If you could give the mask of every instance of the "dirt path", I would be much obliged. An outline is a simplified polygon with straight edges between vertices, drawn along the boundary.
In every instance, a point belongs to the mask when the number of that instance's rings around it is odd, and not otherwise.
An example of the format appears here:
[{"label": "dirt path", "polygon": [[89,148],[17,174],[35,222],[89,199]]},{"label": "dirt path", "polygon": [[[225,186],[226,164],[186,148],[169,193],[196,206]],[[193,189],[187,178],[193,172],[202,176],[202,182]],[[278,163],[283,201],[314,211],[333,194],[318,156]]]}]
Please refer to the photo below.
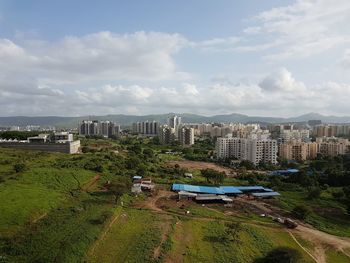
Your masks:
[{"label": "dirt path", "polygon": [[170,251],[166,256],[164,262],[167,263],[180,263],[184,262],[184,255],[185,257],[187,247],[186,244],[190,243],[193,238],[191,231],[185,231],[184,224],[182,221],[177,221],[174,232],[173,238],[176,244],[176,245],[175,249]]},{"label": "dirt path", "polygon": [[350,239],[345,237],[340,237],[336,236],[320,231],[308,226],[304,225],[299,225],[297,228],[291,231],[292,233],[296,234],[305,240],[313,244],[314,250],[310,252],[316,259],[317,257],[317,262],[324,263],[326,262],[326,251],[329,249],[334,249],[341,252],[348,257],[350,262],[350,254],[345,250],[350,249]]},{"label": "dirt path", "polygon": [[136,204],[135,207],[140,208],[145,208],[158,212],[164,212],[164,210],[163,210],[156,205],[156,202],[160,199],[165,197],[169,197],[174,194],[173,193],[168,191],[162,190],[158,190],[158,193],[154,196],[149,197],[146,201]]},{"label": "dirt path", "polygon": [[171,217],[169,216],[165,216],[168,217],[163,219],[160,225],[161,235],[161,237],[160,244],[155,248],[153,257],[156,259],[160,257],[162,251],[161,250],[162,246],[167,239],[171,230]]},{"label": "dirt path", "polygon": [[317,257],[316,257],[308,251],[309,250],[304,247],[304,245],[303,247],[300,243],[295,237],[291,231],[288,231],[288,232],[292,238],[298,245],[298,246],[306,252],[311,258],[315,260],[316,263],[326,263],[324,254],[319,253],[318,252]]},{"label": "dirt path", "polygon": [[89,256],[91,256],[93,255],[95,250],[97,246],[106,236],[108,232],[114,223],[122,216],[126,216],[126,214],[119,214],[115,216],[108,225],[105,230],[102,234],[94,243],[94,244],[88,253]]},{"label": "dirt path", "polygon": [[99,179],[100,179],[101,175],[97,175],[93,177],[90,181],[83,185],[81,189],[84,191],[88,191],[89,190],[96,184]]}]

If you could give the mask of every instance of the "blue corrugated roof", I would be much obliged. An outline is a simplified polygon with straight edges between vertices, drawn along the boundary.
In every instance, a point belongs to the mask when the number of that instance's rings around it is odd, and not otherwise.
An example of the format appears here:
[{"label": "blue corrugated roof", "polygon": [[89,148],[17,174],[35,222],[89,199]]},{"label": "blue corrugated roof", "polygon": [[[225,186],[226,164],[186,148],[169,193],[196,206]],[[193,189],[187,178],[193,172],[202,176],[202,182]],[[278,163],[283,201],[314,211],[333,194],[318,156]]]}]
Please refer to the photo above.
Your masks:
[{"label": "blue corrugated roof", "polygon": [[271,173],[274,174],[288,174],[293,173],[297,173],[300,171],[297,169],[287,169],[285,170],[276,170]]},{"label": "blue corrugated roof", "polygon": [[183,184],[174,184],[173,183],[172,190],[177,191],[185,191],[199,193],[220,194],[225,194],[223,190],[217,187],[203,186],[199,186]]},{"label": "blue corrugated roof", "polygon": [[241,191],[237,188],[238,187],[233,186],[222,186],[219,188],[223,190],[225,194],[238,194],[243,192]]},{"label": "blue corrugated roof", "polygon": [[272,189],[261,187],[263,186],[222,186],[218,187],[206,186],[200,186],[184,184],[173,184],[172,186],[172,190],[175,191],[184,191],[197,193],[218,194],[240,194],[244,192],[245,191],[263,191],[268,193],[272,193],[273,191]]},{"label": "blue corrugated roof", "polygon": [[255,191],[264,190],[264,187],[260,186],[237,186],[237,190],[238,189],[242,191]]},{"label": "blue corrugated roof", "polygon": [[277,196],[281,195],[277,192],[265,192],[261,193],[252,193],[253,196],[260,197],[268,197]]},{"label": "blue corrugated roof", "polygon": [[142,179],[142,176],[133,176],[133,179]]}]

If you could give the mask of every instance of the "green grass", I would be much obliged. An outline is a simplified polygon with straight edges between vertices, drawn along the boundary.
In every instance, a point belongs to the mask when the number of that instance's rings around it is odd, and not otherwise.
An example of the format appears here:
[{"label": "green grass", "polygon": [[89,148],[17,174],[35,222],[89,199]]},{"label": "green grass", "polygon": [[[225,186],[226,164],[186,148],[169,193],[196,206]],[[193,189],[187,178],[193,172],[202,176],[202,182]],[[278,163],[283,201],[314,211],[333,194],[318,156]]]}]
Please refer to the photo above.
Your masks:
[{"label": "green grass", "polygon": [[78,189],[79,185],[78,181],[82,185],[96,174],[89,171],[81,170],[58,169],[52,168],[34,168],[24,172],[13,180],[8,180],[0,185],[0,209],[1,213],[0,222],[0,233],[8,233],[20,229],[21,226],[34,220],[41,215],[49,211],[65,201],[70,195],[71,190]]},{"label": "green grass", "polygon": [[[306,205],[311,208],[313,212],[307,217],[305,221],[320,230],[334,235],[350,237],[350,216],[346,214],[345,207],[344,209],[343,205],[331,198],[329,194],[323,192],[320,198],[313,200],[307,199],[307,193],[303,192],[281,192],[281,196],[278,203],[284,210],[291,211],[297,205]],[[323,210],[326,211],[330,209],[330,208],[336,210],[338,213],[330,212],[321,213]]]},{"label": "green grass", "polygon": [[172,242],[174,243],[170,252],[170,258],[174,259],[178,256],[185,262],[218,262],[222,263],[229,262],[245,263],[252,262],[258,258],[262,258],[271,251],[282,246],[294,249],[299,252],[302,258],[300,262],[309,263],[314,262],[294,241],[287,232],[281,229],[272,229],[242,224],[239,236],[238,241],[234,241],[227,239],[227,235],[225,231],[225,226],[223,222],[217,221],[191,220],[184,220],[177,223]]},{"label": "green grass", "polygon": [[346,255],[339,251],[337,251],[333,249],[328,249],[326,252],[326,258],[327,262],[335,263],[339,263],[350,262],[350,258],[346,256]]},{"label": "green grass", "polygon": [[86,262],[153,262],[153,253],[154,249],[160,242],[160,234],[159,229],[157,226],[160,222],[157,216],[146,210],[124,209],[116,215],[118,218],[108,231],[104,238],[97,243],[93,253],[86,256]]}]

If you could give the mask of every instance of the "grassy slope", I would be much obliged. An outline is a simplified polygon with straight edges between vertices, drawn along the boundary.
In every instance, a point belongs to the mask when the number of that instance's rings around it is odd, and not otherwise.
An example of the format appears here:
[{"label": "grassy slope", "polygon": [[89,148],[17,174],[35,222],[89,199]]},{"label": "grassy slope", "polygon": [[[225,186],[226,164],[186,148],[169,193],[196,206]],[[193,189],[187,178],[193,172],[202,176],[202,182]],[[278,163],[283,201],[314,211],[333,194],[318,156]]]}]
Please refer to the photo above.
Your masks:
[{"label": "grassy slope", "polygon": [[251,262],[258,258],[262,257],[275,248],[283,246],[296,249],[302,254],[303,260],[300,262],[314,262],[303,250],[302,251],[286,232],[282,230],[273,230],[242,224],[242,230],[240,233],[238,242],[226,241],[223,242],[217,238],[221,236],[224,230],[224,225],[220,222],[215,221],[183,220],[177,224],[173,238],[173,246],[169,256],[172,259],[179,257],[179,262],[218,262],[222,263],[227,262]]},{"label": "grassy slope", "polygon": [[350,218],[345,212],[341,216],[335,213],[320,214],[323,208],[326,211],[330,209],[336,209],[340,211],[345,211],[344,207],[337,202],[330,198],[327,194],[323,193],[319,199],[313,200],[309,200],[307,197],[307,193],[303,192],[281,192],[281,197],[279,198],[281,207],[287,210],[287,211],[291,211],[296,205],[306,204],[311,207],[314,211],[306,220],[307,223],[309,223],[315,227],[320,230],[334,235],[350,237]]},{"label": "grassy slope", "polygon": [[86,256],[86,262],[152,262],[157,259],[153,259],[153,252],[155,248],[160,242],[160,232],[158,227],[160,218],[148,211],[129,209],[124,209],[116,214],[117,219],[111,226],[106,234],[101,237]]}]

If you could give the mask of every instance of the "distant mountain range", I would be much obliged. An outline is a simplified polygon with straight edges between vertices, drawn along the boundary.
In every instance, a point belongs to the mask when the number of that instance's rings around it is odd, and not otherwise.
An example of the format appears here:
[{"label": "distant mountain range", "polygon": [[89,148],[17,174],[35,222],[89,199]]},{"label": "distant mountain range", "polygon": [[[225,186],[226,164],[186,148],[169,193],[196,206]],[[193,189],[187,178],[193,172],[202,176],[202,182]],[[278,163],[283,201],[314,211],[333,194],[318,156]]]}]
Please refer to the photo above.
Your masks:
[{"label": "distant mountain range", "polygon": [[[92,116],[70,117],[49,116],[31,117],[24,116],[4,117],[0,117],[0,126],[17,126],[36,125],[45,126],[68,127],[66,128],[76,127],[79,122],[84,119],[97,120],[109,120],[117,122],[123,125],[129,125],[134,122],[149,120],[155,120],[164,123],[167,121],[167,117],[176,113],[169,113],[167,114],[145,115],[142,116],[117,114],[119,115]],[[176,115],[181,116],[183,122],[192,123],[230,122],[251,123],[287,123],[306,122],[309,120],[320,120],[324,123],[350,123],[350,116],[327,116],[316,113],[310,113],[296,117],[284,118],[272,117],[250,116],[236,113],[221,115],[207,116],[185,113]]]}]

